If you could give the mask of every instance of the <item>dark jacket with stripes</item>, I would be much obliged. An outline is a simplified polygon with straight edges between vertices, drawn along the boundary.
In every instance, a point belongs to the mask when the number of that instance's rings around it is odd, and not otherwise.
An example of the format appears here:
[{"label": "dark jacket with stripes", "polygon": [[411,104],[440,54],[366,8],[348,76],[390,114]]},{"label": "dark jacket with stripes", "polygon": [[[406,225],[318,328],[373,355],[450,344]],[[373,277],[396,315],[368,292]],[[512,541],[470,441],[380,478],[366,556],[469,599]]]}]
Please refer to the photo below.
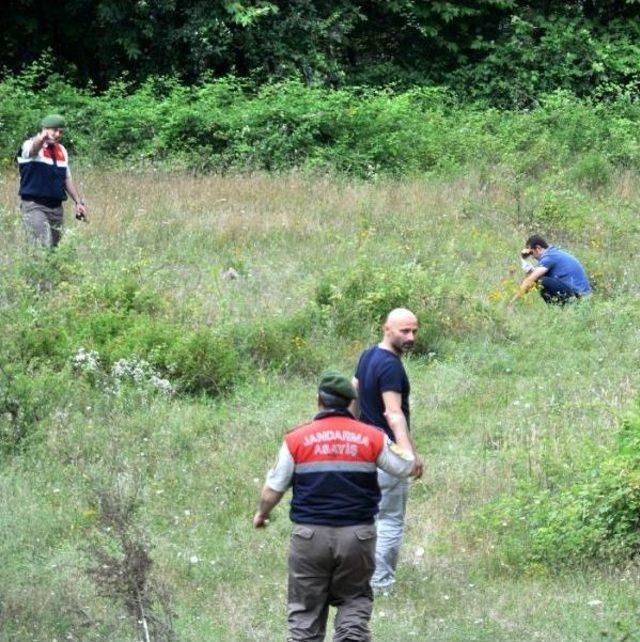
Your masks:
[{"label": "dark jacket with stripes", "polygon": [[372,523],[378,511],[380,492],[377,480],[377,460],[385,446],[386,434],[374,427],[355,420],[348,412],[331,411],[317,415],[314,421],[294,429],[286,435],[285,440],[295,464],[292,482],[293,494],[291,505],[291,520],[296,523],[341,526]]},{"label": "dark jacket with stripes", "polygon": [[43,146],[33,158],[28,153],[33,140],[25,142],[18,157],[20,176],[20,186],[19,193],[22,199],[36,201],[51,207],[58,207],[67,197],[65,186],[66,180],[70,175],[66,149],[59,143]]}]

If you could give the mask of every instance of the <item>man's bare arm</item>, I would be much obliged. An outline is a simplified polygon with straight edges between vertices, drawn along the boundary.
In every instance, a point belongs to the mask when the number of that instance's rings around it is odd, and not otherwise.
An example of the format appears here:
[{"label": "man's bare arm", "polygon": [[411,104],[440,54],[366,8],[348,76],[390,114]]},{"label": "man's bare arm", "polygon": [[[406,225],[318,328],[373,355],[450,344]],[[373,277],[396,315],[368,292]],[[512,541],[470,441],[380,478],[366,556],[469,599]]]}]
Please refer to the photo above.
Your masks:
[{"label": "man's bare arm", "polygon": [[273,508],[277,505],[284,495],[284,492],[275,491],[265,484],[262,490],[259,505],[256,513],[253,519],[253,524],[255,528],[265,527],[269,516]]},{"label": "man's bare arm", "polygon": [[548,272],[548,268],[542,266],[538,266],[528,273],[521,283],[518,291],[512,300],[512,302],[524,296],[530,289],[534,287],[537,281]]},{"label": "man's bare arm", "polygon": [[352,380],[352,384],[356,392],[357,397],[350,405],[350,410],[355,418],[360,418],[359,388],[359,382],[357,378],[353,376]]},{"label": "man's bare arm", "polygon": [[413,454],[415,461],[415,466],[413,474],[416,478],[422,477],[423,461],[418,455],[413,441],[409,431],[407,421],[401,406],[402,398],[400,393],[393,391],[382,392],[382,396],[385,407],[385,417],[394,436],[396,444],[402,449]]},{"label": "man's bare arm", "polygon": [[73,200],[74,202],[74,209],[76,216],[79,220],[87,220],[87,208],[83,201],[71,176],[67,176],[65,183],[65,188]]}]

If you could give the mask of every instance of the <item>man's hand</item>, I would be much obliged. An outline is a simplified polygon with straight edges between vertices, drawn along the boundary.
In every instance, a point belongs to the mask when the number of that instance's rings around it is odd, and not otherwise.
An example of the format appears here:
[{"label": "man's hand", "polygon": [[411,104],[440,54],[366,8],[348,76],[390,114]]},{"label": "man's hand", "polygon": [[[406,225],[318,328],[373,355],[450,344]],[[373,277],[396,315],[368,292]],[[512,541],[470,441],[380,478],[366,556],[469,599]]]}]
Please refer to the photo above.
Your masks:
[{"label": "man's hand", "polygon": [[261,495],[258,507],[253,519],[253,524],[255,528],[264,528],[268,523],[269,516],[272,510],[279,502],[283,496],[285,492],[276,491],[272,489],[265,483],[261,492]]},{"label": "man's hand", "polygon": [[46,130],[43,130],[40,134],[40,141],[42,145],[46,145],[53,142],[53,140]]},{"label": "man's hand", "polygon": [[49,129],[42,129],[39,135],[42,146],[54,143],[55,141],[54,137]]},{"label": "man's hand", "polygon": [[522,296],[522,295],[518,290],[510,300],[507,305],[508,310],[512,310],[517,300],[518,301]]},{"label": "man's hand", "polygon": [[263,528],[267,526],[269,522],[268,516],[264,515],[259,511],[257,511],[253,518],[253,526],[256,528]]},{"label": "man's hand", "polygon": [[29,157],[34,158],[38,155],[39,151],[45,146],[56,142],[49,129],[42,129],[41,132],[32,139],[28,153]]},{"label": "man's hand", "polygon": [[75,218],[80,221],[88,222],[87,213],[87,209],[86,205],[82,202],[74,202],[74,208]]},{"label": "man's hand", "polygon": [[415,457],[414,466],[411,474],[415,479],[419,479],[423,476],[424,461],[420,456],[416,454]]},{"label": "man's hand", "polygon": [[529,272],[520,285],[518,292],[514,296],[510,303],[510,307],[518,299],[523,297],[528,291],[535,287],[538,280],[548,272],[548,268],[542,266],[538,266]]}]

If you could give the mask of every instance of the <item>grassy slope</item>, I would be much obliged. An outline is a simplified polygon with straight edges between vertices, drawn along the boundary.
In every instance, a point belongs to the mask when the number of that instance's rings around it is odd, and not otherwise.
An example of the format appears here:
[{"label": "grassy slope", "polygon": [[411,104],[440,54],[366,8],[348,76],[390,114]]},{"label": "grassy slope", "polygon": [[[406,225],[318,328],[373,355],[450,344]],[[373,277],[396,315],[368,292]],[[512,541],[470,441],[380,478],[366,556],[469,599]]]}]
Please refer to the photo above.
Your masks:
[{"label": "grassy slope", "polygon": [[[531,228],[526,202],[517,206],[508,185],[471,176],[451,180],[366,184],[300,177],[193,178],[92,173],[80,177],[93,209],[91,224],[73,228],[65,242],[77,246],[86,268],[97,275],[141,261],[144,278],[175,304],[178,316],[209,325],[230,318],[239,322],[268,313],[290,314],[310,297],[321,273],[369,255],[392,269],[415,260],[483,306],[467,308],[471,330],[489,308],[496,319],[496,331],[478,333],[455,327],[439,339],[435,358],[410,360],[415,438],[426,459],[426,475],[411,491],[407,537],[396,595],[377,599],[372,626],[377,640],[489,641],[639,639],[637,624],[640,577],[635,566],[617,570],[578,570],[555,578],[537,567],[520,576],[501,564],[491,532],[473,542],[457,526],[470,510],[526,478],[545,482],[549,471],[569,470],[585,440],[604,447],[638,388],[638,263],[633,259],[640,235],[635,213],[640,203],[640,182],[622,175],[600,194],[575,193],[575,198],[593,206],[570,234],[537,226],[580,256],[601,287],[592,302],[564,310],[548,309],[533,295],[509,312],[505,302],[519,276],[515,254]],[[278,508],[267,532],[253,532],[249,524],[260,484],[285,429],[313,414],[313,382],[259,375],[228,398],[217,401],[131,397],[116,399],[84,386],[42,424],[24,452],[2,462],[0,481],[0,641],[136,640],[119,606],[98,595],[83,570],[90,562],[85,547],[95,522],[96,488],[137,489],[142,503],[137,522],[151,544],[156,572],[169,589],[177,617],[175,627],[180,640],[274,640],[284,638],[285,569],[288,522],[285,505]],[[16,216],[13,177],[4,175],[0,196],[1,253],[7,266],[23,248]],[[334,361],[348,371],[364,344],[346,341]],[[242,278],[224,282],[220,273],[234,265]]]}]

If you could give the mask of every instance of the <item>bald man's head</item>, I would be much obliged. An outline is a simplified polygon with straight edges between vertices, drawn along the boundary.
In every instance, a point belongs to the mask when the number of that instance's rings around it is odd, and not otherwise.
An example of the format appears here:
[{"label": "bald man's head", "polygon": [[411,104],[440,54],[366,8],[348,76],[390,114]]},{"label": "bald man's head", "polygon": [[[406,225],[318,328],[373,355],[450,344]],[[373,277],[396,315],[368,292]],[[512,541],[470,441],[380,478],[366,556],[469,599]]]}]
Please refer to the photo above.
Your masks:
[{"label": "bald man's head", "polygon": [[418,329],[418,320],[414,313],[407,309],[403,308],[396,308],[389,313],[384,325],[384,334],[383,343],[387,349],[390,349],[397,354],[401,354],[410,350],[414,347],[415,339]]},{"label": "bald man's head", "polygon": [[396,308],[389,313],[385,322],[385,325],[392,324],[396,324],[413,323],[417,324],[417,318],[414,313],[409,310],[405,308]]}]

